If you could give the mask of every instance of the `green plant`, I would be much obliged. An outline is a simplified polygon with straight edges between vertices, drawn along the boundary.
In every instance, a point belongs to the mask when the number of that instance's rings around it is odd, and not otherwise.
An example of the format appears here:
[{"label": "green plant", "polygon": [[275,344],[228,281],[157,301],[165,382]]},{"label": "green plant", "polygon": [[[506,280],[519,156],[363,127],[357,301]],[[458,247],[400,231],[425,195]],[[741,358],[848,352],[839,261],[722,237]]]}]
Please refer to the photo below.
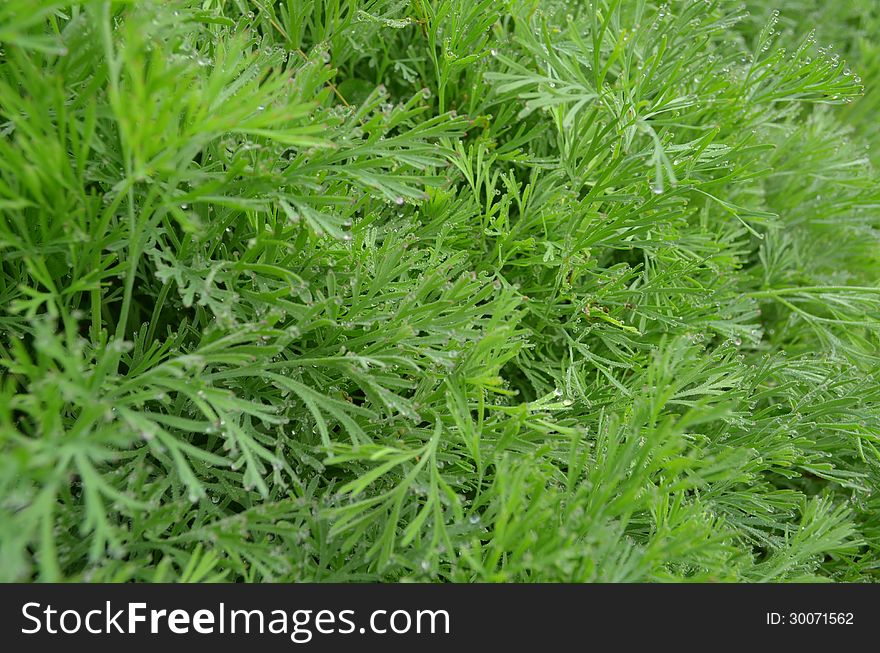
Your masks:
[{"label": "green plant", "polygon": [[[865,148],[878,141],[870,116],[878,70],[869,41],[852,47],[850,63],[814,46],[799,0],[788,15],[753,16],[730,2],[374,0],[55,1],[6,0],[0,9],[0,579],[11,580],[589,581],[874,579],[880,558],[880,449],[878,179]],[[836,33],[846,40],[877,18],[862,1]],[[849,68],[865,60],[864,82]]]}]

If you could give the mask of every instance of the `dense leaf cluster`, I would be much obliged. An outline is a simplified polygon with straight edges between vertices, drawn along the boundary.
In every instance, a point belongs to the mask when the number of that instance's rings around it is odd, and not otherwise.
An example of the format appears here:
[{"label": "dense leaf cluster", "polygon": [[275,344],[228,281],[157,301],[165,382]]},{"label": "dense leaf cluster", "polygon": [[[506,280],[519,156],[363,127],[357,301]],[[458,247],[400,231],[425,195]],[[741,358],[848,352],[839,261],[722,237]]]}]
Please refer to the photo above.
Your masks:
[{"label": "dense leaf cluster", "polygon": [[[316,580],[575,581],[872,579],[880,561],[880,262],[880,185],[872,164],[880,52],[865,30],[880,23],[868,0],[830,20],[831,3],[792,0],[782,16],[724,1],[350,0],[5,1],[0,6],[0,572],[2,580]],[[816,45],[809,19],[820,19],[843,53]]]}]

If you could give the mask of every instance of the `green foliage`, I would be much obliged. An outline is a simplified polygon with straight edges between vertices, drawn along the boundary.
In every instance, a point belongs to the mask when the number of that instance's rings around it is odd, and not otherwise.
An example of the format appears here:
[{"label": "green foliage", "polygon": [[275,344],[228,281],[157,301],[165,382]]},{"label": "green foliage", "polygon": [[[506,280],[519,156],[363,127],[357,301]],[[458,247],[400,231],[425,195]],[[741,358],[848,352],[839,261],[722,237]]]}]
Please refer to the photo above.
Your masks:
[{"label": "green foliage", "polygon": [[[631,1],[290,0],[58,1],[6,0],[0,14],[0,580],[183,581],[716,581],[873,580],[880,564],[880,272],[878,175],[872,166],[880,59],[869,29],[880,21],[872,2],[851,2],[839,17],[828,3],[791,0],[780,16],[718,0]],[[850,61],[814,45],[809,20],[819,20]]]}]

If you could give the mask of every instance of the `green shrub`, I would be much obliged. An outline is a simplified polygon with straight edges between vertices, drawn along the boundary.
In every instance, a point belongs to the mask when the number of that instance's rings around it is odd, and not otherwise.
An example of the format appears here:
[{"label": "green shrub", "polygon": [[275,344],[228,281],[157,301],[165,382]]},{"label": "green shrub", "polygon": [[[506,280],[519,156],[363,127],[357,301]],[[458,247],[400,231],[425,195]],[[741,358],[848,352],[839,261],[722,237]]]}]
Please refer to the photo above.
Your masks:
[{"label": "green shrub", "polygon": [[[0,580],[588,581],[873,579],[880,563],[880,346],[879,180],[871,164],[880,65],[869,27],[880,22],[868,0],[832,13],[829,3],[794,1],[767,17],[726,1],[350,0],[50,1],[6,0],[0,11]],[[811,18],[836,42],[844,57],[813,43]]]}]

